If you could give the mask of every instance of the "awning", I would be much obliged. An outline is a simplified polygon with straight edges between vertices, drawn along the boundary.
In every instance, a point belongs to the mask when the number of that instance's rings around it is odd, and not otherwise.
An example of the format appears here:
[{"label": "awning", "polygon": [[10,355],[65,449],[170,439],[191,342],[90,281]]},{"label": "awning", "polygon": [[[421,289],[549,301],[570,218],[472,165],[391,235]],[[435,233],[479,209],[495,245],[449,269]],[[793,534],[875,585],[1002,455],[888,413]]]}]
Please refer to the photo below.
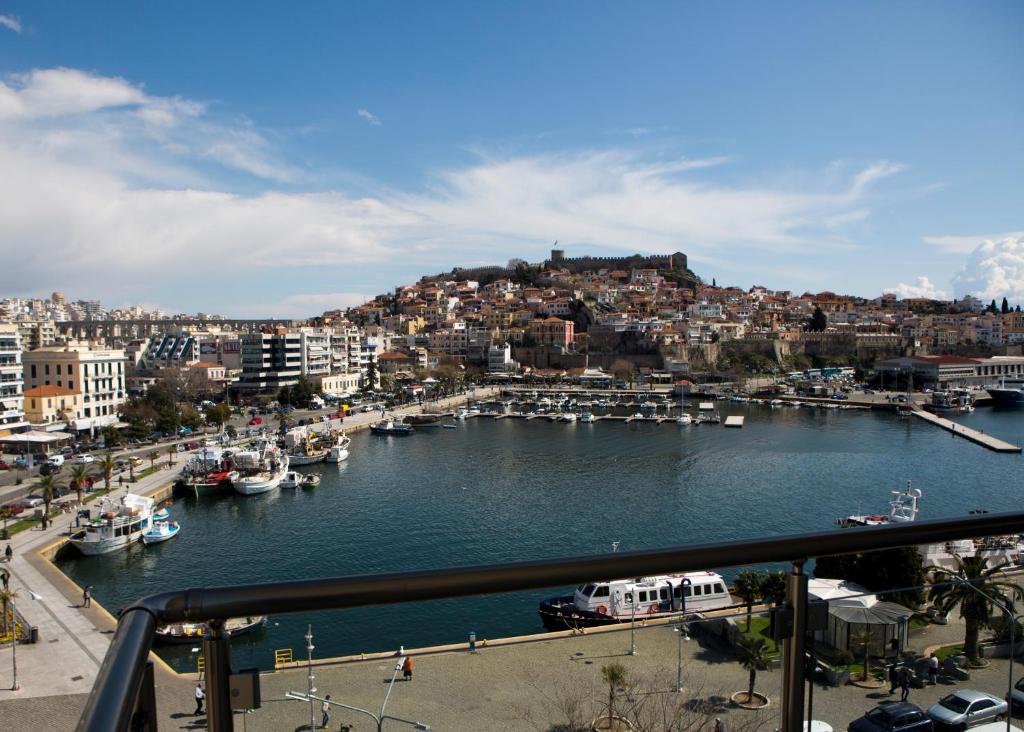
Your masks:
[{"label": "awning", "polygon": [[0,438],[0,442],[12,444],[47,444],[66,439],[75,439],[74,435],[64,432],[43,432],[35,430],[31,430],[6,437]]}]

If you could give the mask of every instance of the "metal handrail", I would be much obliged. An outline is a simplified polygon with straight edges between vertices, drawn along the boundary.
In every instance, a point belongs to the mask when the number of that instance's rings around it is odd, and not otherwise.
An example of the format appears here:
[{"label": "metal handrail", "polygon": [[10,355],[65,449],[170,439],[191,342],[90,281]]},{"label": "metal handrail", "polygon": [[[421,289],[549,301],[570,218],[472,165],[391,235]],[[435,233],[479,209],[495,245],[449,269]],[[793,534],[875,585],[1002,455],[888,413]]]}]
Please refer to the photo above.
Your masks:
[{"label": "metal handrail", "polygon": [[799,561],[818,556],[862,552],[1024,531],[1024,512],[1015,512],[807,534],[685,546],[676,548],[517,563],[214,588],[198,588],[158,594],[141,599],[122,612],[114,638],[102,664],[77,728],[81,732],[103,732],[127,729],[156,627],[165,623],[218,621],[249,615],[294,613],[510,592],[586,582],[599,578],[639,576],[754,564]]}]

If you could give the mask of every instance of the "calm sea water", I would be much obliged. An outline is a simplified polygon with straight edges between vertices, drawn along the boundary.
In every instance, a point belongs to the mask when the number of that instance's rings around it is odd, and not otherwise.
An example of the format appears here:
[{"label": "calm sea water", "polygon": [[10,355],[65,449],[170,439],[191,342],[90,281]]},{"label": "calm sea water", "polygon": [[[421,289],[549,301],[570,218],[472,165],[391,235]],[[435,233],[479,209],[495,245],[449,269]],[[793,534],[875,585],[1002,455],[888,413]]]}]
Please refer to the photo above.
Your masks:
[{"label": "calm sea water", "polygon": [[[421,569],[609,552],[612,540],[629,550],[829,529],[842,514],[886,511],[889,493],[910,479],[923,491],[920,518],[955,516],[980,507],[994,511],[1020,509],[1022,457],[996,454],[922,422],[855,410],[813,410],[719,403],[722,414],[746,414],[746,428],[609,423],[573,424],[479,418],[460,423],[458,429],[423,431],[405,439],[356,434],[346,464],[313,466],[325,476],[317,490],[280,490],[264,496],[177,500],[172,510],[183,529],[174,541],[104,557],[68,558],[60,565],[78,584],[93,584],[95,597],[113,611],[142,596],[167,589]],[[274,648],[293,648],[301,656],[307,622],[313,624],[317,657],[464,641],[471,629],[482,639],[540,631],[536,603],[554,590],[324,613],[273,617],[264,634],[235,642],[235,664],[271,667]],[[1024,413],[980,409],[961,421],[1018,444],[1024,439]],[[195,668],[188,646],[162,652],[179,669]]]}]

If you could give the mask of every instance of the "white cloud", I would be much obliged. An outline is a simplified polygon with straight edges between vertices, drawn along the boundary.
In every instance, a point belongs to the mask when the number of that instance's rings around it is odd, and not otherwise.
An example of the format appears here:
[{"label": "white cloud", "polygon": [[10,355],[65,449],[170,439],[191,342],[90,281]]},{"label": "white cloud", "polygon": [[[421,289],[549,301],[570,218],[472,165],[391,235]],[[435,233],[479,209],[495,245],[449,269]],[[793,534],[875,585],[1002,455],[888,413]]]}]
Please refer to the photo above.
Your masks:
[{"label": "white cloud", "polygon": [[377,116],[365,109],[361,108],[357,110],[357,115],[372,125],[379,126],[383,123]]},{"label": "white cloud", "polygon": [[6,15],[0,15],[0,26],[5,27],[14,32],[20,34],[22,31],[22,24],[17,17]]},{"label": "white cloud", "polygon": [[1024,303],[1024,235],[995,241],[987,241],[980,244],[969,256],[966,264],[953,278],[954,289],[958,297],[969,294],[984,300],[1007,298],[1013,303]]},{"label": "white cloud", "polygon": [[1024,237],[1024,230],[1019,230],[999,234],[956,236],[930,236],[922,238],[925,243],[938,247],[946,252],[967,254],[973,252],[982,242]]},{"label": "white cloud", "polygon": [[928,298],[938,300],[945,300],[949,298],[948,294],[944,291],[940,289],[925,276],[918,276],[916,285],[910,285],[903,283],[899,283],[896,287],[885,288],[884,292],[892,292],[902,299],[905,298]]},{"label": "white cloud", "polygon": [[[0,86],[0,249],[18,253],[0,268],[0,292],[21,292],[27,284],[81,291],[82,282],[111,302],[153,277],[164,283],[188,274],[193,298],[203,285],[196,273],[208,272],[210,284],[226,269],[240,277],[255,268],[336,267],[352,264],[415,265],[429,272],[472,261],[504,262],[511,256],[533,256],[553,241],[630,253],[686,251],[693,261],[735,261],[758,251],[801,254],[847,247],[843,229],[869,216],[868,186],[902,168],[886,161],[822,180],[753,185],[702,180],[703,170],[728,163],[727,157],[653,159],[646,153],[620,148],[522,157],[480,157],[474,164],[436,172],[425,189],[415,193],[386,190],[362,198],[337,191],[241,193],[211,177],[210,160],[265,180],[300,180],[309,175],[283,161],[274,145],[249,122],[220,122],[201,101],[153,96],[129,81],[56,68],[8,77]],[[270,307],[318,312],[350,293],[295,295]],[[208,307],[185,296],[169,307]]]}]

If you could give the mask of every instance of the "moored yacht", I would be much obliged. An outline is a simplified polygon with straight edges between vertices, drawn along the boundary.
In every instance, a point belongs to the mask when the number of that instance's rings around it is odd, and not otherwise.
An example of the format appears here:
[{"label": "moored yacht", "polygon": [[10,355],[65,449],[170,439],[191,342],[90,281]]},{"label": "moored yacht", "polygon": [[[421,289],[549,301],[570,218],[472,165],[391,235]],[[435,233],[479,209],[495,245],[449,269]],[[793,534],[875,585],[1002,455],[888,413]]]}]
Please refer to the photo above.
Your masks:
[{"label": "moored yacht", "polygon": [[347,459],[349,454],[347,447],[351,444],[351,438],[342,433],[337,436],[335,444],[331,446],[327,457],[325,458],[326,462],[335,463],[339,463]]},{"label": "moored yacht", "polygon": [[134,494],[126,494],[118,504],[105,497],[98,508],[79,512],[69,542],[85,555],[90,556],[110,553],[127,547],[140,539],[144,531],[151,527],[154,499]]},{"label": "moored yacht", "polygon": [[690,414],[683,412],[676,420],[677,424],[682,425],[688,425],[692,424],[693,420]]},{"label": "moored yacht", "polygon": [[550,630],[560,630],[665,617],[683,613],[699,613],[731,606],[733,601],[721,576],[712,572],[694,572],[683,574],[676,574],[588,583],[577,587],[573,595],[550,598],[540,603],[538,611],[545,627]]}]

